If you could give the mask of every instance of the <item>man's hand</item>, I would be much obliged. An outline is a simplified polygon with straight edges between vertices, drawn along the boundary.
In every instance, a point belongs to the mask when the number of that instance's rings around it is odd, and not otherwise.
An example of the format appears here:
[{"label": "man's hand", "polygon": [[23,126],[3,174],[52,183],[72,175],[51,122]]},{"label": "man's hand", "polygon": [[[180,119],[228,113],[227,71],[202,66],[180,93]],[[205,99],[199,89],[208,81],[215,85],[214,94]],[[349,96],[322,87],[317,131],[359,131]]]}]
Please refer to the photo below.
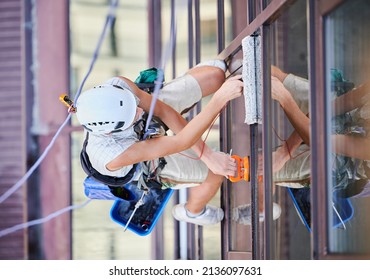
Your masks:
[{"label": "man's hand", "polygon": [[282,107],[284,107],[284,101],[287,99],[291,98],[290,92],[286,89],[282,82],[277,78],[273,76],[271,79],[271,94],[273,99],[279,102]]},{"label": "man's hand", "polygon": [[235,159],[231,157],[231,155],[222,152],[214,151],[209,148],[205,145],[205,149],[201,158],[201,159],[213,173],[217,175],[228,176],[235,176],[237,169],[237,165]]},{"label": "man's hand", "polygon": [[[285,164],[290,158],[289,150],[287,148],[285,144],[284,145],[277,148],[272,154],[272,172],[274,173],[279,171]],[[258,153],[258,174],[261,175],[263,174],[263,158],[262,153]]]},{"label": "man's hand", "polygon": [[240,80],[242,76],[241,75],[237,75],[232,77],[225,81],[223,85],[215,92],[214,97],[218,99],[222,100],[223,103],[226,103],[231,100],[241,96],[243,92],[244,83]]}]

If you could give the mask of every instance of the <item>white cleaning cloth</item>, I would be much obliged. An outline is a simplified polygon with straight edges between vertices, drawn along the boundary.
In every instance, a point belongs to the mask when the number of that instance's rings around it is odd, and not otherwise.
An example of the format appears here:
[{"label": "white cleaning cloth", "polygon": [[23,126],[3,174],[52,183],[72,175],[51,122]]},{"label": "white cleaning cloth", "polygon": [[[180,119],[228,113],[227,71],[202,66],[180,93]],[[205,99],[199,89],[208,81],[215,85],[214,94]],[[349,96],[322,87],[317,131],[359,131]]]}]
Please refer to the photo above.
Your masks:
[{"label": "white cleaning cloth", "polygon": [[246,36],[242,41],[243,57],[243,67],[242,74],[244,85],[245,111],[245,123],[249,124],[262,123],[262,84],[261,61],[261,36],[259,35]]}]

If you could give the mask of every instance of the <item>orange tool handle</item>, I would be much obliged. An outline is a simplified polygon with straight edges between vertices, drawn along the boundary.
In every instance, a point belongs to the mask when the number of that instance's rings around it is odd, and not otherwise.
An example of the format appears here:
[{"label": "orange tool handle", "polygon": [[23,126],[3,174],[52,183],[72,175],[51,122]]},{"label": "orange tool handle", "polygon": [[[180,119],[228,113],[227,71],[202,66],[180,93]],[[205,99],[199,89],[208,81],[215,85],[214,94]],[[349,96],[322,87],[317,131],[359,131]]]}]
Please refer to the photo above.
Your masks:
[{"label": "orange tool handle", "polygon": [[250,180],[249,171],[250,166],[249,163],[249,157],[246,157],[242,158],[236,155],[232,155],[231,157],[235,159],[237,164],[237,172],[236,176],[229,176],[229,180],[232,182],[237,182],[241,180],[249,181]]}]

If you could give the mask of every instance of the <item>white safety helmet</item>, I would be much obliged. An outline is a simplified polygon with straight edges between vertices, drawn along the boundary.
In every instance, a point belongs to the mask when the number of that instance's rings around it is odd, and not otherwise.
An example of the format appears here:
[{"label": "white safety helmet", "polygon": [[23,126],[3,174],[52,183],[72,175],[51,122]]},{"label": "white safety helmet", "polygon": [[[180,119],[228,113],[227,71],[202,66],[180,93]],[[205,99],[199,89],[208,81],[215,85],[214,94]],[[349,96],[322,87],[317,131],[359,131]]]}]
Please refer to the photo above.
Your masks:
[{"label": "white safety helmet", "polygon": [[100,134],[125,130],[133,123],[136,113],[138,102],[133,93],[127,89],[107,84],[95,87],[82,93],[76,102],[77,118],[81,125],[85,127],[89,131],[93,133]]}]

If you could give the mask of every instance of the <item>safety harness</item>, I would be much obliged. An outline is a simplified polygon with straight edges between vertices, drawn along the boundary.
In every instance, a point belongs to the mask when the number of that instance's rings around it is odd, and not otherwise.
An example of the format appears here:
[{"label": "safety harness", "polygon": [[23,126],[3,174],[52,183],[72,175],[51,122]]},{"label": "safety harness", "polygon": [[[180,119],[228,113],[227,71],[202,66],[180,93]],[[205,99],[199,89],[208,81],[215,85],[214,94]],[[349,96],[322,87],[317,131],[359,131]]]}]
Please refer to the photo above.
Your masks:
[{"label": "safety harness", "polygon": [[[160,189],[162,185],[159,174],[166,164],[166,160],[162,157],[158,159],[158,165],[153,169],[150,161],[134,164],[130,171],[123,177],[118,177],[101,174],[93,167],[89,159],[86,149],[89,138],[89,132],[87,132],[80,155],[80,161],[83,169],[87,176],[103,184],[108,186],[112,194],[117,197],[123,199],[130,197],[130,192],[123,187],[125,185],[133,181],[134,179],[138,181],[138,186],[145,192],[146,192],[153,188]],[[154,137],[166,135],[167,127],[158,119],[154,117],[151,119],[147,130],[145,131],[146,124],[148,115],[144,113],[143,117],[134,124],[134,130],[137,134],[140,140],[145,140]],[[155,68],[151,68],[141,72],[139,77],[135,80],[135,84],[142,90],[143,90],[151,94],[154,89],[158,70]]]}]

